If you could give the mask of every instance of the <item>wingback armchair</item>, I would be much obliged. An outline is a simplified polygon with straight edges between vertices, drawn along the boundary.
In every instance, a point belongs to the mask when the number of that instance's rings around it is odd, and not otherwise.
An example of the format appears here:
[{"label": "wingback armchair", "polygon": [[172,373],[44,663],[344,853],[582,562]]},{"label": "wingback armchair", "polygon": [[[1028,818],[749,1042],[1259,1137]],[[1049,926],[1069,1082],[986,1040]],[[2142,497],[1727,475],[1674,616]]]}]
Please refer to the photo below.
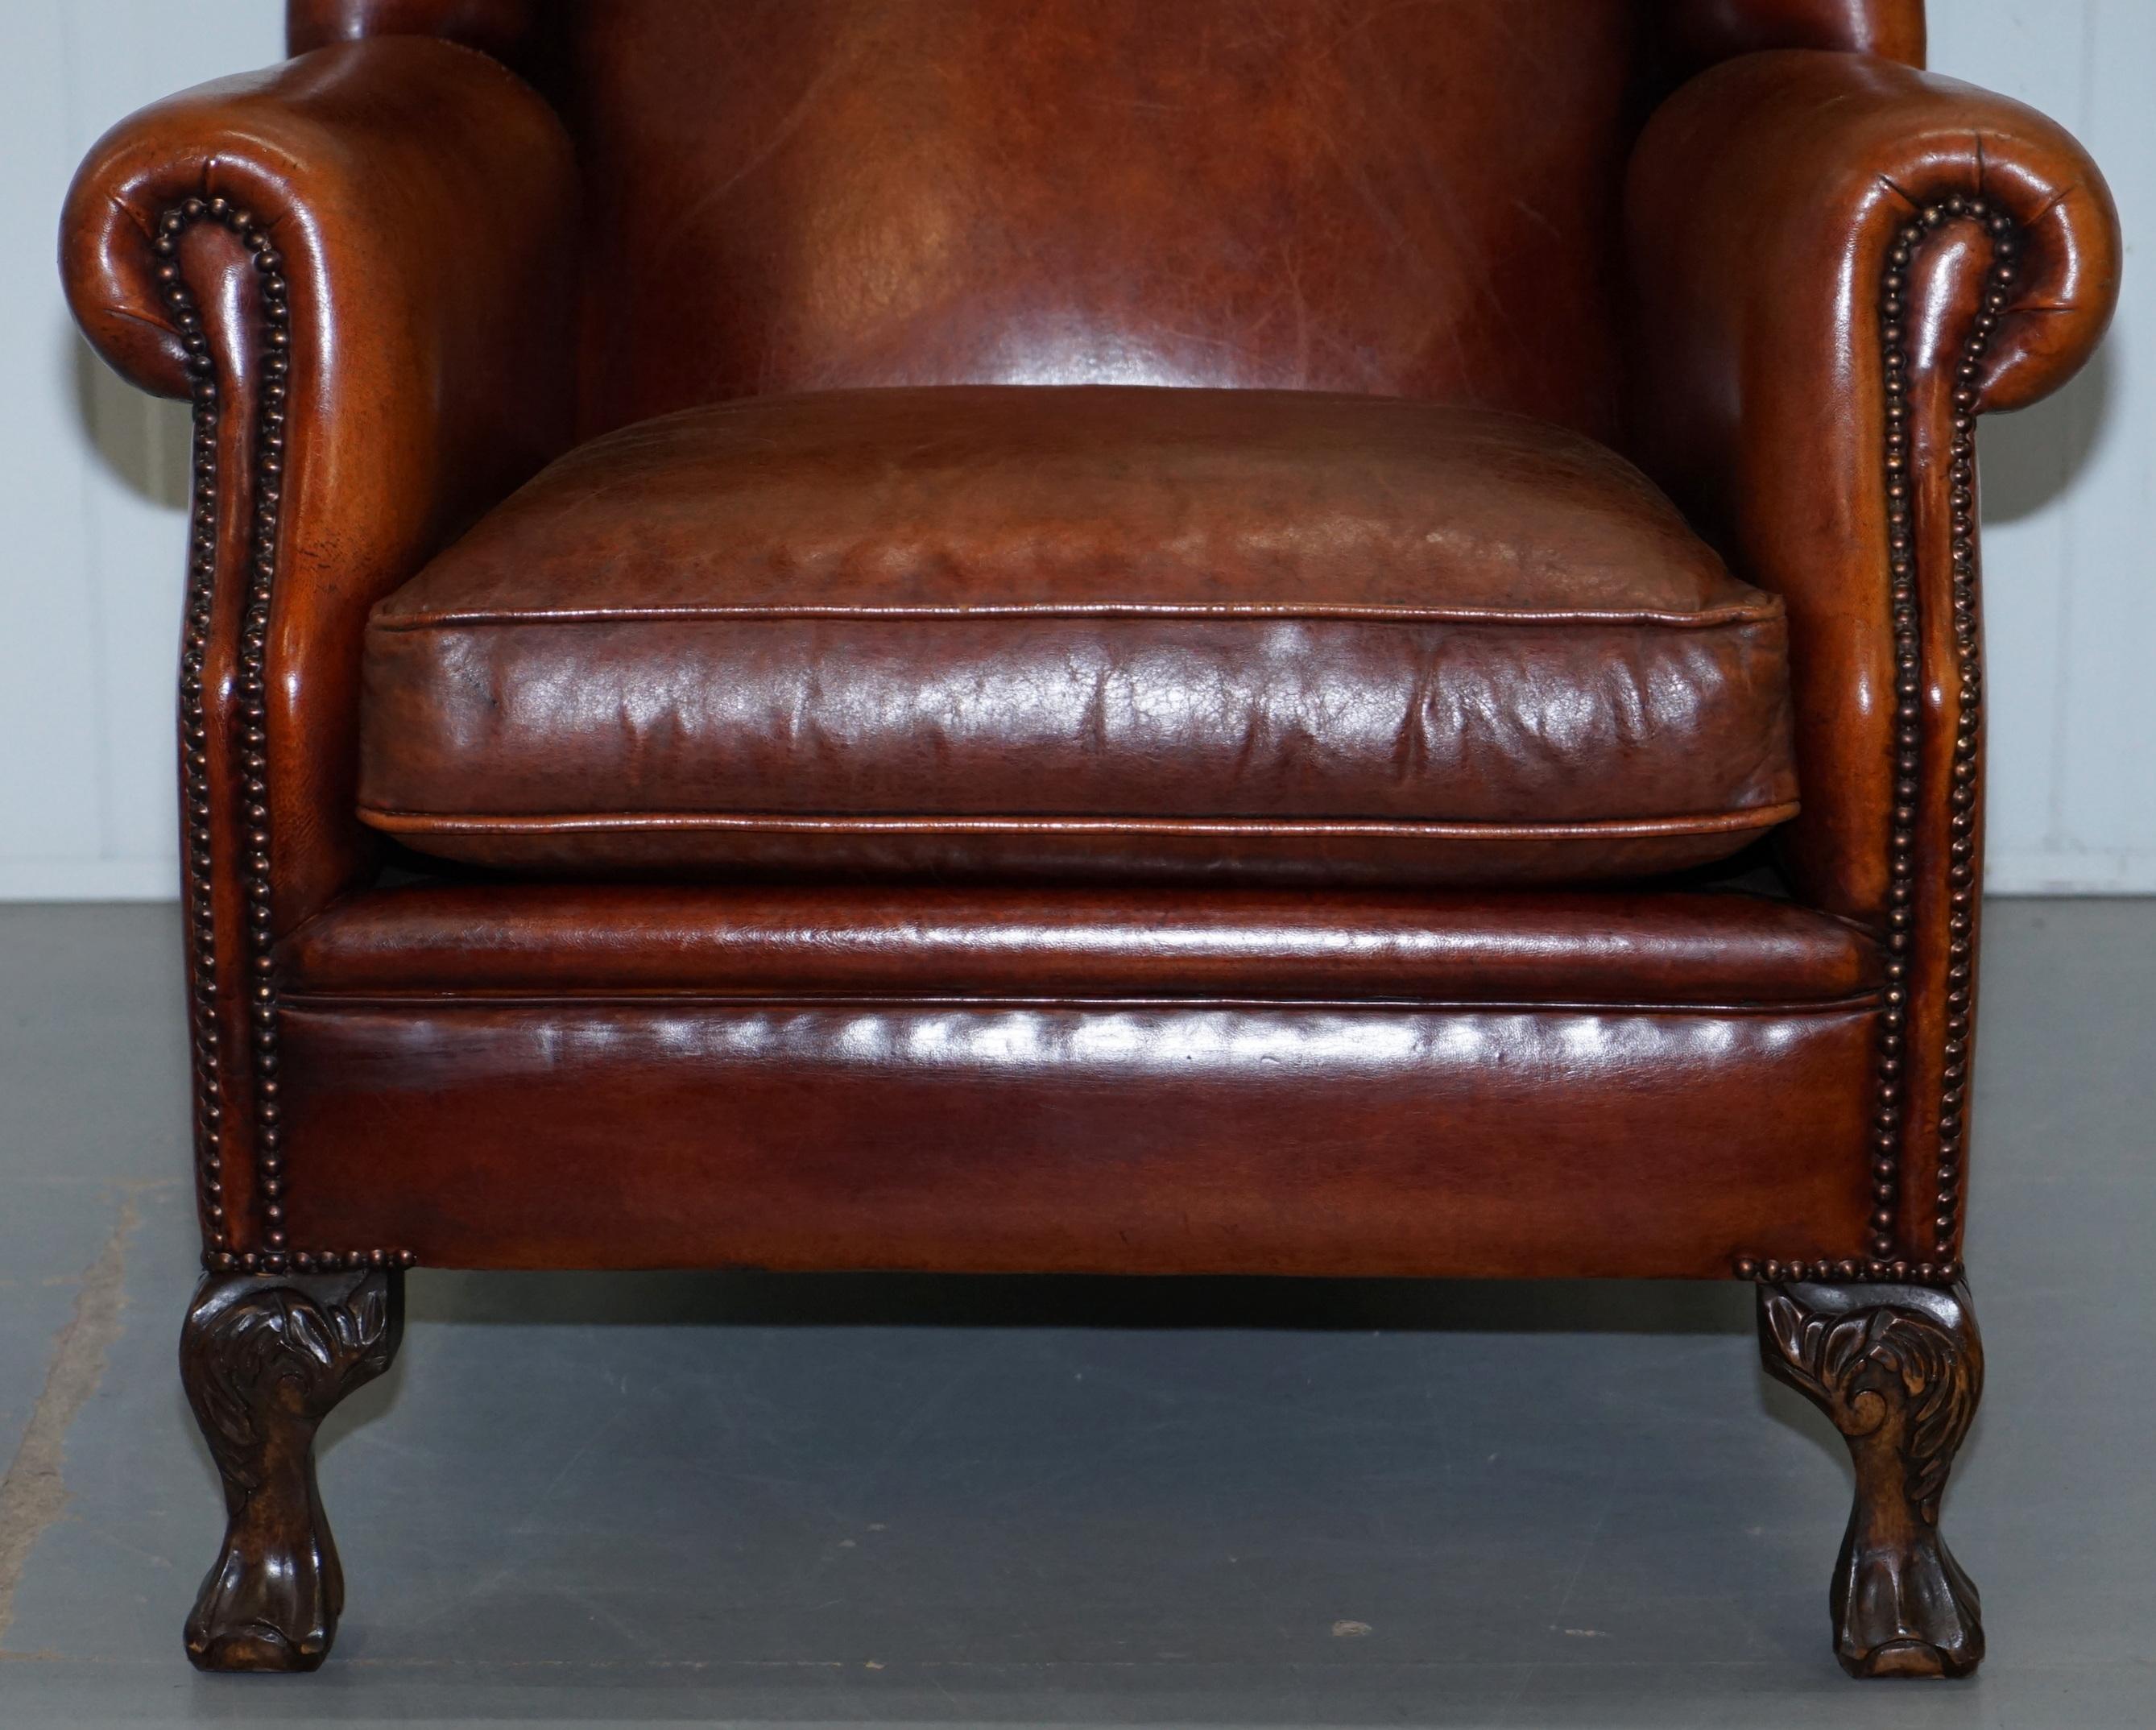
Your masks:
[{"label": "wingback armchair", "polygon": [[406,1268],[722,1268],[1732,1279],[1757,1282],[1766,1366],[1820,1404],[1856,1455],[1856,1502],[1830,1592],[1837,1654],[1853,1673],[1963,1674],[1983,1652],[1977,1594],[1938,1534],[1938,1497],[1983,1376],[1963,1266],[1984,793],[1974,427],[2056,388],[2097,344],[2114,300],[2120,247],[2104,182],[2071,137],[2018,104],[1924,73],[1919,0],[292,0],[289,61],[151,106],[96,144],[69,196],[60,240],[67,292],[90,341],[130,380],[194,407],[178,764],[203,1282],[184,1322],[182,1376],[226,1486],[230,1527],[185,1631],[206,1669],[311,1668],[330,1647],[343,1589],[310,1456],[317,1421],[395,1352]]}]

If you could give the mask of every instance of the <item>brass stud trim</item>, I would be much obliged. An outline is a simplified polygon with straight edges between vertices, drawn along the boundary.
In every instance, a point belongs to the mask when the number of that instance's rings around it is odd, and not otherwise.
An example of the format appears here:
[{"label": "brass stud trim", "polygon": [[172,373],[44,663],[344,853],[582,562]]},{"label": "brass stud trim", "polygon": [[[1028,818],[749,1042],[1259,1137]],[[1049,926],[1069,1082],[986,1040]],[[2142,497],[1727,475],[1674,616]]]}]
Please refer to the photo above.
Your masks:
[{"label": "brass stud trim", "polygon": [[[162,212],[155,225],[153,273],[185,351],[192,414],[192,490],[179,690],[183,896],[195,1106],[194,1133],[204,1265],[213,1272],[281,1272],[415,1265],[416,1255],[402,1250],[292,1251],[286,1240],[274,933],[266,671],[269,622],[279,546],[290,318],[289,282],[266,224],[224,197],[188,197]],[[222,225],[248,249],[260,295],[259,401],[249,465],[254,493],[234,692],[239,718],[232,767],[238,795],[224,815],[231,845],[239,848],[242,930],[238,942],[249,1030],[243,1060],[252,1106],[254,1240],[260,1247],[237,1250],[224,1193],[225,1093],[235,1071],[221,1030],[218,971],[233,939],[219,928],[215,870],[218,824],[212,795],[208,716],[203,677],[214,632],[219,588],[218,542],[222,526],[218,443],[223,405],[205,322],[178,261],[182,236],[202,222]]]},{"label": "brass stud trim", "polygon": [[1948,1286],[1957,1282],[1965,1272],[1958,1259],[1952,1257],[1915,1263],[1902,1258],[1794,1258],[1785,1260],[1747,1255],[1736,1257],[1732,1271],[1737,1279],[1768,1284],[1811,1281],[1845,1283],[1883,1282]]}]

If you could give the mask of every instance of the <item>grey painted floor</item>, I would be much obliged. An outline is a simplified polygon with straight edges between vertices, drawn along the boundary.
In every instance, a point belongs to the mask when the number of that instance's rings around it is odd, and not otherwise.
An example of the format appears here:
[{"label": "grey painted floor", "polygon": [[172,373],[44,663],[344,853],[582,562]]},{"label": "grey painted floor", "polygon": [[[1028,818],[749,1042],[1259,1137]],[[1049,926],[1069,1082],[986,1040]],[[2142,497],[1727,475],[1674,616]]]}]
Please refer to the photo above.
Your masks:
[{"label": "grey painted floor", "polygon": [[2148,1626],[2156,1606],[2156,1378],[2153,1378],[2156,902],[2014,903],[1991,910],[1972,1260],[1989,1354],[1989,1395],[1947,1506],[1953,1543],[1984,1589],[1993,1656],[1975,1683],[1855,1686],[1827,1652],[1824,1588],[1847,1502],[1845,1456],[1823,1421],[1757,1370],[1747,1292],[1725,1286],[1440,1286],[416,1276],[402,1360],[326,1430],[322,1474],[351,1587],[337,1655],[314,1678],[198,1678],[183,1663],[177,1630],[219,1526],[218,1492],[177,1389],[172,1347],[192,1267],[173,916],[163,908],[0,909],[0,1724],[749,1722],[1654,1726],[2147,1726],[2156,1716]]}]

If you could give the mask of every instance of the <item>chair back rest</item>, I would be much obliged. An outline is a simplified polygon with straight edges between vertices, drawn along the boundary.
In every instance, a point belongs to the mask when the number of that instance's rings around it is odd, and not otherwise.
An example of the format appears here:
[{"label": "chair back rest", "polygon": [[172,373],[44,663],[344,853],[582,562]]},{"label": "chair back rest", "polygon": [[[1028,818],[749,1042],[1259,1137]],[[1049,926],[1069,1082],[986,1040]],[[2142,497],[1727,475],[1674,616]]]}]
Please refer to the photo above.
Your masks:
[{"label": "chair back rest", "polygon": [[1338,389],[1507,407],[1607,436],[1616,413],[1617,209],[1625,157],[1645,102],[1641,17],[1661,0],[569,0],[558,97],[579,136],[588,185],[588,291],[581,366],[587,430],[725,397],[822,388],[942,382],[1127,382]]}]

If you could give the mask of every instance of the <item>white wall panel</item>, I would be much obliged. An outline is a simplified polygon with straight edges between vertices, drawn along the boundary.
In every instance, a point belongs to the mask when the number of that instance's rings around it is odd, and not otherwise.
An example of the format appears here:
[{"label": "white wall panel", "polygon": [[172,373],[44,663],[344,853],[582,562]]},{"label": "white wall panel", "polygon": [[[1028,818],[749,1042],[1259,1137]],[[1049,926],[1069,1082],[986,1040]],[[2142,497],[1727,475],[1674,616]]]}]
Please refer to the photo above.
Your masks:
[{"label": "white wall panel", "polygon": [[[175,883],[171,728],[180,582],[186,429],[182,407],[146,400],[109,376],[75,338],[59,295],[48,239],[72,166],[105,125],[170,90],[271,60],[280,53],[281,0],[0,0],[0,141],[12,169],[0,193],[10,244],[0,253],[0,317],[12,337],[0,354],[0,499],[9,557],[0,569],[0,898],[169,895]],[[1986,422],[1983,434],[1993,762],[1992,885],[2005,891],[2156,891],[2156,679],[2148,673],[2156,626],[2156,290],[2138,240],[2156,233],[2156,0],[1932,0],[1933,66],[2010,94],[2059,117],[2087,142],[2112,178],[2129,234],[2127,298],[2109,347],[2087,373],[2047,404]]]},{"label": "white wall panel", "polygon": [[1991,750],[1990,886],[2004,891],[2156,891],[2156,682],[2147,671],[2156,613],[2156,283],[2146,268],[2146,239],[2156,232],[2156,116],[2148,93],[2156,73],[2156,4],[2150,0],[1931,0],[1931,62],[1935,69],[2012,95],[2056,117],[2082,139],[2104,170],[2118,202],[2128,244],[2125,292],[2110,339],[2089,367],[2054,398],[2017,415],[1988,418],[1981,432]]},{"label": "white wall panel", "polygon": [[8,556],[0,566],[0,898],[172,896],[177,886],[172,747],[187,440],[185,408],[147,398],[121,383],[80,343],[59,292],[52,239],[64,188],[77,162],[104,128],[135,108],[179,88],[273,60],[282,52],[280,0],[0,0],[0,149],[11,167],[0,191],[8,244],[0,250],[0,512]]}]

